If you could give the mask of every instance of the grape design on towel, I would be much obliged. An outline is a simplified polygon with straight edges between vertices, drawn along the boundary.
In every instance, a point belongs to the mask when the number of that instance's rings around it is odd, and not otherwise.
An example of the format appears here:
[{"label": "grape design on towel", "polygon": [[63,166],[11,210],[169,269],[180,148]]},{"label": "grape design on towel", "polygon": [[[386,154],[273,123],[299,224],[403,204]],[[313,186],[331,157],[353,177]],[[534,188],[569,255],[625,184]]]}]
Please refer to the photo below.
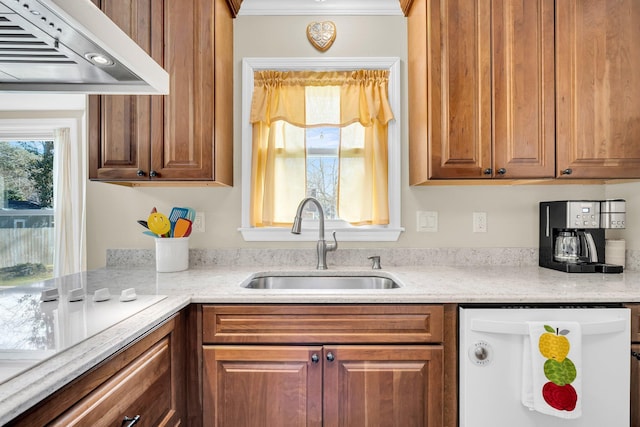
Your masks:
[{"label": "grape design on towel", "polygon": [[549,325],[543,325],[547,332],[540,335],[538,346],[540,353],[547,359],[544,365],[544,371],[545,377],[550,381],[543,385],[542,394],[544,399],[547,404],[557,410],[572,411],[576,408],[576,404],[578,399],[577,392],[571,384],[575,379],[577,374],[576,368],[573,362],[567,356],[570,350],[570,343],[566,336],[571,332],[566,329],[560,330]]}]

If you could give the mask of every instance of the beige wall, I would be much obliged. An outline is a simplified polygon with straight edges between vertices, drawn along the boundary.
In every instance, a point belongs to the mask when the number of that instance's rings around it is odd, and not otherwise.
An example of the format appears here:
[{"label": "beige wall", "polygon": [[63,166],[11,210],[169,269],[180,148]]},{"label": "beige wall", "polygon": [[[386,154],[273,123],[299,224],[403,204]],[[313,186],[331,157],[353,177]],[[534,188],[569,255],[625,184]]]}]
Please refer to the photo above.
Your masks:
[{"label": "beige wall", "polygon": [[[89,183],[88,206],[89,268],[104,266],[106,248],[153,248],[152,239],[142,235],[136,220],[145,217],[152,206],[167,212],[173,205],[188,205],[206,213],[206,232],[192,235],[191,246],[199,248],[242,247],[289,247],[312,248],[310,242],[290,243],[267,243],[245,242],[239,234],[241,197],[240,133],[241,61],[243,57],[277,57],[300,56],[305,57],[340,56],[399,56],[402,61],[403,84],[402,123],[403,136],[402,223],[406,230],[397,243],[371,244],[343,243],[342,247],[388,246],[415,247],[457,247],[462,246],[537,247],[537,201],[572,198],[600,198],[605,196],[605,188],[600,186],[520,186],[408,187],[407,163],[406,60],[407,56],[406,21],[403,17],[239,17],[234,21],[235,41],[235,139],[235,184],[233,188],[129,188],[99,183]],[[331,19],[337,26],[337,37],[333,46],[325,53],[320,53],[309,44],[305,31],[309,21]],[[433,210],[439,212],[439,231],[435,233],[415,233],[415,210]],[[471,215],[475,211],[488,212],[488,233],[472,233]],[[632,196],[632,189],[640,186],[633,183],[625,194]],[[616,198],[614,187],[610,187],[606,194]],[[640,249],[640,235],[632,243]],[[635,229],[635,235],[640,234],[639,224]],[[633,231],[628,229],[625,236]]]},{"label": "beige wall", "polygon": [[[397,242],[376,244],[342,243],[341,247],[537,247],[537,203],[542,200],[581,198],[624,197],[628,199],[628,212],[640,211],[640,183],[604,186],[562,185],[526,186],[446,186],[408,187],[407,150],[406,20],[402,17],[260,17],[246,16],[235,19],[235,91],[234,95],[235,137],[235,184],[233,188],[132,188],[94,182],[88,184],[87,204],[88,268],[96,268],[105,265],[105,251],[109,248],[153,248],[153,238],[143,235],[136,219],[145,219],[153,205],[167,213],[173,205],[190,205],[206,214],[206,233],[193,233],[191,243],[192,248],[251,247],[296,247],[313,250],[311,242],[273,243],[245,242],[237,230],[240,225],[241,195],[241,136],[240,131],[241,61],[243,57],[398,56],[402,62],[402,165],[402,224],[406,230]],[[307,41],[305,30],[310,21],[331,19],[337,26],[337,37],[333,46],[325,53],[318,52]],[[438,211],[439,217],[439,232],[421,234],[416,231],[416,210]],[[627,241],[628,248],[640,249],[640,225],[628,214],[628,228],[620,233]],[[488,233],[473,233],[471,217],[474,210],[488,213]]]}]

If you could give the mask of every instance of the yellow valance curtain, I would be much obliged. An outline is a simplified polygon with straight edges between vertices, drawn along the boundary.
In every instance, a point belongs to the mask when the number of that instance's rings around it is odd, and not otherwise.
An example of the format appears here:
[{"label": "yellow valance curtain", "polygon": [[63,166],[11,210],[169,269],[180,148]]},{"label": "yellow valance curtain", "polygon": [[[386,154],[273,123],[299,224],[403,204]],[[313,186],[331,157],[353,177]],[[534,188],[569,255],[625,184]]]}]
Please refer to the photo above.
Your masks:
[{"label": "yellow valance curtain", "polygon": [[311,127],[337,126],[341,129],[339,156],[338,213],[340,218],[357,225],[376,224],[389,224],[387,184],[387,124],[393,117],[388,100],[388,70],[357,70],[328,72],[304,71],[258,71],[254,73],[254,88],[250,120],[253,127],[252,168],[251,223],[255,227],[291,225],[297,205],[306,195],[306,164],[305,129]]}]

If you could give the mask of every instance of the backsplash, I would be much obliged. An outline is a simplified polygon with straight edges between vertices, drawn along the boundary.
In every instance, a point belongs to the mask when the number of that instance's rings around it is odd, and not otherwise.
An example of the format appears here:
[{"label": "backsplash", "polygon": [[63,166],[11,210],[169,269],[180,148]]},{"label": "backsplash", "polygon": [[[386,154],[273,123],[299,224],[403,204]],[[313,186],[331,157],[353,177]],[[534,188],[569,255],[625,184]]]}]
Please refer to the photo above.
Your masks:
[{"label": "backsplash", "polygon": [[[381,248],[379,249],[340,249],[336,252],[327,254],[328,267],[355,267],[370,268],[371,264],[367,257],[380,255],[382,268],[400,266],[440,266],[444,265],[455,266],[459,265],[472,266],[534,266],[538,265],[538,248]],[[189,262],[190,267],[213,267],[217,266],[238,267],[254,266],[259,267],[267,267],[278,265],[309,267],[316,266],[316,250],[284,249],[190,249]],[[107,249],[106,267],[155,267],[155,249]],[[627,270],[640,270],[640,251],[627,250],[626,257]]]}]

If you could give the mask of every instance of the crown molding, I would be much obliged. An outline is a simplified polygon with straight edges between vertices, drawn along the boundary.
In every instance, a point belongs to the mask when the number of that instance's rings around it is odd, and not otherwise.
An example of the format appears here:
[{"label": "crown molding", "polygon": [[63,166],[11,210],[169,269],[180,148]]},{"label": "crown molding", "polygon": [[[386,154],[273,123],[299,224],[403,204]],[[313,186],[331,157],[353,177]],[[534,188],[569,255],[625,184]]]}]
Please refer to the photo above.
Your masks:
[{"label": "crown molding", "polygon": [[345,15],[391,15],[404,16],[399,0],[243,0],[237,16],[262,15],[328,15],[332,16]]}]

